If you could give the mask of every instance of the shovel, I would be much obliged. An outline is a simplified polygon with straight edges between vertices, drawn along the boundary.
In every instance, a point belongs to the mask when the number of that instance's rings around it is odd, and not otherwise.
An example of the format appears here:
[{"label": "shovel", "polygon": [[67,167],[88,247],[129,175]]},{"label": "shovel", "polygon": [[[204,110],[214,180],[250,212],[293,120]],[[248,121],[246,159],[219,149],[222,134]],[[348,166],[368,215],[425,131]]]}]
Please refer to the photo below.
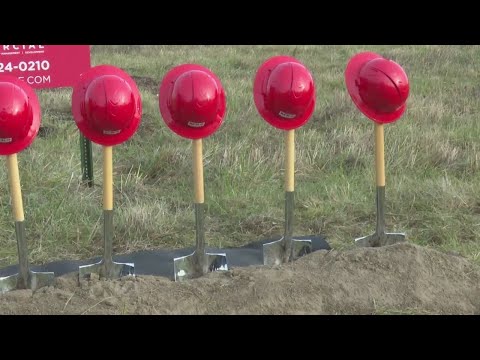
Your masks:
[{"label": "shovel", "polygon": [[206,253],[205,248],[204,210],[204,191],[203,170],[202,147],[202,139],[192,140],[193,144],[193,170],[195,203],[194,201],[196,229],[196,249],[192,254],[182,257],[174,258],[174,273],[175,281],[197,278],[209,272],[224,270],[228,270],[227,258],[225,253]]},{"label": "shovel", "polygon": [[264,265],[270,266],[292,261],[300,257],[312,252],[312,244],[311,240],[303,240],[293,239],[293,221],[294,199],[294,166],[295,158],[294,129],[285,131],[285,146],[286,150],[285,163],[285,221],[284,236],[279,240],[263,244],[263,259]]},{"label": "shovel", "polygon": [[113,231],[113,175],[112,146],[103,146],[103,206],[104,228],[104,253],[103,258],[100,262],[79,267],[79,280],[83,278],[89,278],[91,273],[97,273],[100,278],[113,279],[117,279],[126,276],[134,276],[134,263],[118,263],[113,261],[112,253]]},{"label": "shovel", "polygon": [[19,273],[5,277],[0,277],[0,293],[4,293],[16,289],[30,289],[34,291],[42,287],[52,285],[54,280],[54,272],[34,272],[29,269],[28,254],[24,219],[24,215],[20,181],[17,158],[17,154],[7,155],[7,167],[12,204],[12,209],[15,222],[15,229],[19,261]]},{"label": "shovel", "polygon": [[376,230],[374,234],[355,239],[355,244],[360,247],[378,247],[406,241],[406,237],[405,233],[386,233],[385,228],[385,174],[384,151],[384,128],[383,124],[375,123],[375,150],[376,180],[376,197],[377,217]]}]

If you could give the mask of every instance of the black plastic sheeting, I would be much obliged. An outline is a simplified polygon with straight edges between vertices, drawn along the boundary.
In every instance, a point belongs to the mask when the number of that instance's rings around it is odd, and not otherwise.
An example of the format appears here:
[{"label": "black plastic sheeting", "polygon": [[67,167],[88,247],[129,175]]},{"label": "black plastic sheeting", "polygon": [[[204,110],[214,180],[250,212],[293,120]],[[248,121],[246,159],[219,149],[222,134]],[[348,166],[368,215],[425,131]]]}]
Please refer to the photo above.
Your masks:
[{"label": "black plastic sheeting", "polygon": [[[174,276],[173,263],[173,259],[179,257],[191,254],[195,250],[192,246],[191,248],[172,250],[152,250],[140,251],[122,255],[114,255],[114,261],[124,263],[134,263],[136,275],[151,275],[167,277],[173,280]],[[280,238],[271,239],[254,242],[239,248],[228,248],[220,249],[207,247],[207,252],[218,253],[226,253],[229,269],[237,267],[243,267],[255,265],[263,265],[263,244],[280,239]],[[41,271],[54,272],[55,276],[59,276],[78,271],[78,266],[95,263],[101,260],[101,256],[87,260],[66,260],[53,262],[39,266],[31,265],[30,269],[34,271]],[[293,238],[302,240],[307,239],[312,240],[312,247],[313,251],[324,250],[330,250],[331,248],[323,236],[296,236]],[[14,274],[18,271],[18,265],[12,265],[0,270],[0,277],[8,276]]]}]

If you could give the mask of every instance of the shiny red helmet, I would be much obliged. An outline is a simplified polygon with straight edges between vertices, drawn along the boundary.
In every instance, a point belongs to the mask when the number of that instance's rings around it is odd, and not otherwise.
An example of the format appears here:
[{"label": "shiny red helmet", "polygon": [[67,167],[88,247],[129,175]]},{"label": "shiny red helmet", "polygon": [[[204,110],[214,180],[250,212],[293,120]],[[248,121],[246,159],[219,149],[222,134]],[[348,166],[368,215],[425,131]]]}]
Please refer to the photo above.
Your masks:
[{"label": "shiny red helmet", "polygon": [[25,82],[15,77],[7,75],[0,75],[0,155],[11,155],[20,152],[32,144],[38,133],[40,127],[41,117],[41,110],[37,95],[33,89]]},{"label": "shiny red helmet", "polygon": [[125,142],[133,136],[140,124],[142,109],[141,96],[134,80],[124,71],[116,67],[108,65],[101,65],[92,68],[82,74],[79,83],[74,87],[72,97],[72,110],[76,124],[83,135],[93,142],[105,146],[113,146]]},{"label": "shiny red helmet", "polygon": [[175,133],[185,138],[192,139],[198,139],[207,137],[214,133],[222,124],[226,109],[226,99],[225,92],[221,83],[217,76],[208,69],[202,66],[194,64],[185,64],[174,67],[167,73],[161,83],[159,91],[159,106],[162,117],[167,126]]},{"label": "shiny red helmet", "polygon": [[254,82],[254,99],[257,109],[261,115],[268,123],[277,128],[285,130],[292,130],[304,125],[310,118],[314,110],[315,104],[315,87],[313,77],[307,68],[295,58],[287,56],[275,56],[264,62],[257,71]]},{"label": "shiny red helmet", "polygon": [[351,58],[346,68],[345,75],[345,80],[348,91],[353,101],[359,110],[370,119],[378,123],[390,123],[396,121],[402,116],[406,109],[406,103],[409,93],[409,81],[405,72],[401,66],[395,62],[372,52],[362,52]]}]

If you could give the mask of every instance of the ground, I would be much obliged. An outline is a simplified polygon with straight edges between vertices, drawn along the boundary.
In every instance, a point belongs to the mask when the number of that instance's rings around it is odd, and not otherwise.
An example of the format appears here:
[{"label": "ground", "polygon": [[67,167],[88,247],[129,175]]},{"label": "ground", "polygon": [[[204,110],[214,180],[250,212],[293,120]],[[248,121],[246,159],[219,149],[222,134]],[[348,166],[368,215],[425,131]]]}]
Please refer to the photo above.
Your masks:
[{"label": "ground", "polygon": [[[193,62],[210,68],[220,79],[227,93],[227,114],[220,129],[204,141],[205,217],[207,245],[218,248],[239,247],[256,240],[281,235],[284,223],[284,140],[281,131],[268,125],[258,114],[252,96],[253,80],[258,67],[269,57],[282,54],[296,57],[311,70],[316,86],[316,108],[310,120],[295,133],[295,234],[317,234],[325,236],[335,251],[315,254],[278,269],[236,269],[226,274],[214,274],[180,285],[166,279],[143,277],[115,282],[94,282],[79,288],[67,277],[58,278],[56,286],[32,295],[24,290],[1,296],[0,313],[298,313],[476,313],[478,308],[473,295],[478,289],[478,273],[473,264],[480,264],[480,171],[479,138],[480,86],[478,80],[479,46],[398,45],[365,46],[361,45],[289,45],[202,46],[96,45],[92,47],[92,65],[109,64],[122,68],[136,80],[141,93],[143,110],[140,128],[128,142],[115,147],[113,154],[114,208],[114,254],[124,254],[139,250],[184,248],[195,245],[191,142],[172,133],[164,123],[158,107],[158,88],[165,74],[176,65]],[[78,131],[71,113],[71,88],[37,90],[42,110],[42,130],[31,146],[18,155],[30,263],[39,264],[60,260],[84,260],[101,255],[103,246],[102,215],[102,147],[93,145],[95,187],[89,188],[82,183]],[[396,123],[385,125],[386,194],[386,216],[387,232],[406,232],[410,246],[364,250],[355,249],[353,239],[373,233],[375,226],[374,124],[358,111],[345,89],[344,71],[349,58],[361,51],[374,51],[401,64],[410,79],[410,93],[405,114]],[[18,263],[7,173],[0,169],[0,268]],[[232,287],[243,297],[225,290]]]},{"label": "ground", "polygon": [[324,250],[312,253],[292,263],[273,267],[264,266],[239,268],[224,272],[211,273],[201,278],[177,283],[162,277],[142,276],[111,281],[95,279],[78,283],[74,275],[58,277],[54,286],[41,289],[34,294],[29,290],[22,290],[0,295],[0,314],[277,314],[480,314],[480,268],[463,257],[407,243],[380,248],[361,248],[344,251]]}]

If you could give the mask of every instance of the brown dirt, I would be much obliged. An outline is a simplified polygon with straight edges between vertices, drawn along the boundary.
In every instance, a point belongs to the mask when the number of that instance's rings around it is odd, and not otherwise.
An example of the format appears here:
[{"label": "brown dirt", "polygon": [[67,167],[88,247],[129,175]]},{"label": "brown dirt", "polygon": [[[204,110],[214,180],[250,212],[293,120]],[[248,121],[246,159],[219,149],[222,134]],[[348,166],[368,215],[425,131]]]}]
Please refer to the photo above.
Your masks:
[{"label": "brown dirt", "polygon": [[0,314],[375,314],[398,313],[435,314],[480,314],[480,267],[461,257],[410,244],[399,244],[381,248],[356,249],[348,251],[319,251],[298,260],[293,263],[271,268],[261,267],[237,268],[227,272],[212,273],[198,279],[177,283],[161,277],[141,276],[112,281],[89,280],[78,286],[73,274],[57,278],[55,286],[41,289],[34,294],[28,290],[20,290],[0,295]]}]

